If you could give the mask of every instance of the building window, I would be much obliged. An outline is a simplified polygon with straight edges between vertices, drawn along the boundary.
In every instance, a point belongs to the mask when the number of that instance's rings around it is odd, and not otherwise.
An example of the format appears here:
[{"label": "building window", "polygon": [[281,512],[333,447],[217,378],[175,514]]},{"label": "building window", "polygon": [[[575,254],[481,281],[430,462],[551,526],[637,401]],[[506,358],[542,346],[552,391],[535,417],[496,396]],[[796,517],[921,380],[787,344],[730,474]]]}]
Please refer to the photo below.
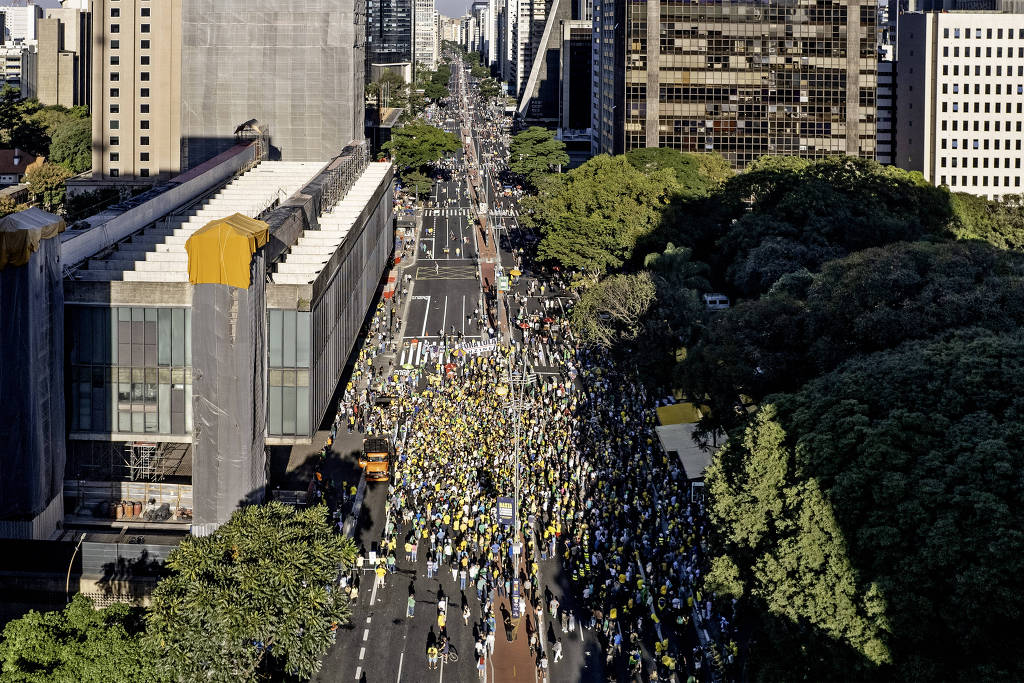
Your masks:
[{"label": "building window", "polygon": [[150,144],[150,140],[149,136],[144,136],[140,137],[140,145],[144,146],[148,146]]},{"label": "building window", "polygon": [[119,170],[115,168],[111,169],[110,169],[109,173],[110,177],[118,177],[119,175]]},{"label": "building window", "polygon": [[140,129],[147,130],[150,128],[150,124],[149,120],[140,120],[139,125]]},{"label": "building window", "polygon": [[145,17],[149,17],[150,15],[150,8],[146,7],[140,9],[140,16]]},{"label": "building window", "polygon": [[150,79],[150,72],[140,72],[140,80],[143,81],[149,81]]},{"label": "building window", "polygon": [[115,130],[119,129],[119,120],[114,119],[109,122],[109,125],[111,130]]},{"label": "building window", "polygon": [[109,80],[112,82],[118,82],[119,80],[119,72],[110,72],[110,75]]},{"label": "building window", "polygon": [[150,63],[150,58],[148,55],[144,55],[140,57],[140,64],[143,65],[149,65]]},{"label": "building window", "polygon": [[142,168],[144,169],[140,169],[140,176],[143,177],[149,177],[149,169],[147,168]]},{"label": "building window", "polygon": [[148,97],[150,96],[150,92],[149,88],[141,88],[140,91],[140,96],[143,97]]},{"label": "building window", "polygon": [[119,33],[120,32],[120,28],[119,24],[111,24],[110,27],[109,32],[113,34]]},{"label": "building window", "polygon": [[148,40],[142,40],[140,44],[141,49],[149,49],[150,47],[150,41]]},{"label": "building window", "polygon": [[150,24],[141,24],[140,27],[140,32],[143,33],[149,33],[150,31]]},{"label": "building window", "polygon": [[111,152],[109,155],[109,159],[111,162],[115,162],[119,161],[119,153],[117,152]]},{"label": "building window", "polygon": [[119,113],[119,104],[114,103],[116,104],[110,104],[109,109],[110,114],[115,114]]},{"label": "building window", "polygon": [[111,8],[110,13],[111,18],[116,18],[120,17],[120,9],[118,8]]},{"label": "building window", "polygon": [[150,112],[150,105],[148,104],[141,104],[140,107],[140,113],[147,114]]},{"label": "building window", "polygon": [[110,91],[110,97],[119,97],[119,89],[117,88],[111,88]]},{"label": "building window", "polygon": [[119,56],[113,54],[110,58],[110,64],[111,66],[115,66],[119,65]]},{"label": "building window", "polygon": [[119,40],[111,40],[110,47],[112,49],[119,49]]},{"label": "building window", "polygon": [[148,162],[150,159],[150,153],[148,152],[144,152],[140,153],[140,161],[144,162]]},{"label": "building window", "polygon": [[115,136],[113,136],[109,138],[109,145],[112,146],[118,146],[119,144],[119,137]]}]

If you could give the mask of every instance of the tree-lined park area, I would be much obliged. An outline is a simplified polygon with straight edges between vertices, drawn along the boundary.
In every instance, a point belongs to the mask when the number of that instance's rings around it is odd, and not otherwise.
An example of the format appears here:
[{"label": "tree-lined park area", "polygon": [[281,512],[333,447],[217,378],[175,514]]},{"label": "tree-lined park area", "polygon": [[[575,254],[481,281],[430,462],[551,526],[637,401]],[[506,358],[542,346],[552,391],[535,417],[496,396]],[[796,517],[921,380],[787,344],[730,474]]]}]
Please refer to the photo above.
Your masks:
[{"label": "tree-lined park area", "polygon": [[[1014,626],[1024,605],[1023,479],[1024,285],[1024,206],[1018,199],[996,202],[931,186],[918,174],[847,156],[822,159],[767,158],[736,174],[718,157],[647,148],[616,157],[599,156],[564,174],[524,166],[519,170],[536,189],[523,220],[540,232],[537,258],[576,273],[577,302],[572,321],[583,342],[612,348],[622,364],[633,365],[657,396],[673,393],[702,407],[698,437],[721,444],[707,473],[714,562],[704,586],[720,600],[736,598],[745,675],[753,680],[1011,680],[1023,677],[1021,630]],[[707,310],[703,294],[724,293],[732,303],[727,310]]]}]

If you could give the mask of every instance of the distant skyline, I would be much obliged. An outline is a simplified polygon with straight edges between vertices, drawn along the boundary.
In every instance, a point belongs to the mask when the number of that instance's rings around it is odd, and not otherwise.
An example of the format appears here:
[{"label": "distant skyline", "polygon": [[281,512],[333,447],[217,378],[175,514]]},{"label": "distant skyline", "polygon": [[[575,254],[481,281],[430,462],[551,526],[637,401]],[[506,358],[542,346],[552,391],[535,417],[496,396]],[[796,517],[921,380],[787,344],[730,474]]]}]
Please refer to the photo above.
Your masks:
[{"label": "distant skyline", "polygon": [[436,8],[439,13],[451,17],[462,17],[466,12],[471,0],[436,0]]}]

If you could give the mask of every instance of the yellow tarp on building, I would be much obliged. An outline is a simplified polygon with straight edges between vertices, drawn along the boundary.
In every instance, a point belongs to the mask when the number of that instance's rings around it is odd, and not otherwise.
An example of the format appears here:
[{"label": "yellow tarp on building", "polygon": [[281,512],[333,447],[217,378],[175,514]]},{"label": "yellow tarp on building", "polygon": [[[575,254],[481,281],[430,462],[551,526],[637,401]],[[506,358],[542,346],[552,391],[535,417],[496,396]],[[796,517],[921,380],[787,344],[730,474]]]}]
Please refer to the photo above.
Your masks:
[{"label": "yellow tarp on building", "polygon": [[187,240],[185,247],[188,254],[189,281],[193,284],[222,284],[245,289],[250,287],[250,269],[252,257],[256,250],[267,243],[269,234],[268,225],[264,222],[237,213],[231,216],[213,221],[197,231]]},{"label": "yellow tarp on building", "polygon": [[33,207],[23,211],[0,218],[0,271],[8,265],[18,267],[27,264],[33,252],[38,251],[40,241],[53,238],[65,230],[65,221],[58,216],[46,212],[41,209]]},{"label": "yellow tarp on building", "polygon": [[686,424],[693,424],[698,422],[701,418],[702,414],[699,408],[693,404],[688,402],[684,402],[656,408],[659,421],[661,425]]}]

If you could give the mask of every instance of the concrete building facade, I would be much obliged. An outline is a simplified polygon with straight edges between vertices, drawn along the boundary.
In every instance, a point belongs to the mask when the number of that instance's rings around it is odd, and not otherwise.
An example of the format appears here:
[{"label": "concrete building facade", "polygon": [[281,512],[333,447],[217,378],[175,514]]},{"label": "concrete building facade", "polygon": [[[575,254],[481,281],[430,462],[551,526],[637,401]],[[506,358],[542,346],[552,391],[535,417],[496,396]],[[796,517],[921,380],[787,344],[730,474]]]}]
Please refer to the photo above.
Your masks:
[{"label": "concrete building facade", "polygon": [[3,28],[2,43],[12,42],[29,43],[36,40],[36,21],[43,16],[43,8],[29,0],[0,0],[0,24]]},{"label": "concrete building facade", "polygon": [[997,198],[1005,194],[1020,194],[1024,112],[1024,13],[955,12],[903,13],[899,26],[896,95],[896,166],[922,172],[927,180],[937,185],[947,185],[951,190]]},{"label": "concrete building facade", "polygon": [[94,0],[92,50],[93,178],[113,184],[147,185],[170,178],[181,170],[182,48],[182,0],[155,2],[148,0]]},{"label": "concrete building facade", "polygon": [[694,152],[719,152],[737,169],[764,155],[791,155],[814,158],[840,153],[872,158],[875,154],[876,70],[876,4],[860,0],[840,0],[717,4],[608,0],[593,1],[594,38],[593,151],[616,153],[642,147],[667,147]]},{"label": "concrete building facade", "polygon": [[46,17],[37,21],[38,46],[36,96],[42,104],[71,107],[91,104],[91,56],[92,12],[75,7],[66,6],[61,8],[47,10]]},{"label": "concrete building facade", "polygon": [[348,144],[364,138],[364,31],[362,0],[311,0],[284,6],[276,0],[182,0],[181,134],[182,168],[191,168],[234,145],[234,132],[239,125],[254,118],[270,130],[271,157],[294,162],[331,158]]}]

